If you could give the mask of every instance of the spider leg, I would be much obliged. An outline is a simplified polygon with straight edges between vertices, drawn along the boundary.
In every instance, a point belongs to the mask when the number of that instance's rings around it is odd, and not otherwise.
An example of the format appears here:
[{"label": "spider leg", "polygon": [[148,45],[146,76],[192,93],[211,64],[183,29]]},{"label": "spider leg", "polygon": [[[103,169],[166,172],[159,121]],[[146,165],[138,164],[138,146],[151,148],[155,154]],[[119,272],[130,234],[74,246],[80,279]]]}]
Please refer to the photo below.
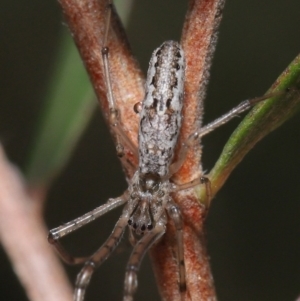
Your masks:
[{"label": "spider leg", "polygon": [[86,289],[89,283],[93,273],[110,255],[118,245],[123,235],[129,217],[127,213],[124,212],[116,224],[112,233],[103,245],[87,260],[84,266],[78,275],[76,281],[74,295],[74,301],[83,301]]},{"label": "spider leg", "polygon": [[[117,154],[121,159],[124,155],[124,148],[122,142],[134,155],[137,159],[138,155],[137,148],[128,137],[125,132],[122,126],[121,118],[119,109],[117,107],[115,99],[113,93],[112,84],[110,75],[109,58],[108,35],[113,7],[112,0],[109,0],[107,8],[108,9],[103,43],[104,47],[102,49],[102,56],[104,68],[104,74],[106,85],[106,92],[107,98],[109,105],[109,122],[113,131],[116,133],[117,144],[116,148]],[[125,157],[123,161],[126,161]]]},{"label": "spider leg", "polygon": [[184,258],[183,237],[183,225],[181,213],[180,209],[177,204],[176,204],[172,201],[170,201],[167,206],[167,210],[168,214],[174,223],[176,231],[177,249],[177,261],[179,273],[179,288],[181,295],[181,300],[184,300],[184,294],[186,291],[186,275]]},{"label": "spider leg", "polygon": [[177,160],[171,164],[170,169],[169,177],[172,177],[181,167],[186,158],[187,153],[190,147],[196,144],[195,143],[199,142],[201,138],[229,121],[240,114],[249,109],[253,106],[260,102],[275,96],[278,96],[285,92],[276,92],[274,93],[268,94],[261,97],[254,98],[249,100],[245,100],[225,114],[203,127],[200,130],[193,133],[182,143],[178,156]]},{"label": "spider leg", "polygon": [[137,241],[136,237],[134,236],[133,231],[131,227],[129,227],[129,241],[132,246],[135,246]]},{"label": "spider leg", "polygon": [[141,262],[145,254],[153,245],[156,242],[160,239],[165,232],[165,218],[161,218],[156,224],[152,231],[146,233],[136,244],[133,250],[126,268],[125,280],[124,285],[124,290],[123,301],[133,301],[133,296],[137,288],[138,284],[137,278],[137,274],[139,270]]},{"label": "spider leg", "polygon": [[59,239],[68,234],[74,231],[91,222],[108,212],[124,204],[127,200],[127,191],[121,196],[114,199],[109,199],[106,203],[87,213],[82,216],[75,219],[65,224],[53,229],[49,231],[48,239],[49,243],[53,245],[56,249],[60,256],[66,263],[71,264],[79,264],[84,262],[90,257],[74,257],[67,252],[62,246],[59,242]]},{"label": "spider leg", "polygon": [[175,188],[174,191],[178,191],[187,189],[191,188],[200,184],[204,184],[205,186],[206,196],[207,204],[208,206],[212,197],[211,184],[211,183],[208,177],[202,176],[200,176],[200,177],[191,181],[187,183],[181,184],[175,184]]}]

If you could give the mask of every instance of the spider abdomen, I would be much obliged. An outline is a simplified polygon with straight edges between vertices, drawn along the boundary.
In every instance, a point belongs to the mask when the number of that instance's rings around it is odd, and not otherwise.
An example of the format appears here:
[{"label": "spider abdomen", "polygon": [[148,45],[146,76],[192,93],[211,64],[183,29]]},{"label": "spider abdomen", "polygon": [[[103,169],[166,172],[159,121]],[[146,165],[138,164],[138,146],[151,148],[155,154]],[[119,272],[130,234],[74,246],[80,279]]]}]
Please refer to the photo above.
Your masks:
[{"label": "spider abdomen", "polygon": [[183,96],[184,75],[185,65],[184,53],[179,43],[172,41],[167,41],[154,51],[150,62],[147,76],[146,89],[146,95],[142,105],[140,120],[139,137],[139,160],[140,164],[139,169],[141,174],[149,174],[147,173],[157,174],[163,179],[168,173],[170,164],[172,160],[181,125],[181,115]]}]

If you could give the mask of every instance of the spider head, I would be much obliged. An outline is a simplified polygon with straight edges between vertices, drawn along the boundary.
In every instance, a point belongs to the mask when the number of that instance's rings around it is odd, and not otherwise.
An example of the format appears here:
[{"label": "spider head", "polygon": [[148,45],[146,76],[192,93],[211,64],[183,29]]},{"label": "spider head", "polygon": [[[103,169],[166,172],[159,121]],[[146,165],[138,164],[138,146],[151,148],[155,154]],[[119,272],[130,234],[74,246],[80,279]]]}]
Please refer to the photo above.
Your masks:
[{"label": "spider head", "polygon": [[145,232],[150,231],[152,230],[154,226],[153,222],[154,222],[152,218],[151,217],[151,210],[147,207],[147,202],[143,201],[141,201],[136,207],[129,220],[128,219],[128,224],[131,228],[134,233],[139,236],[144,234]]},{"label": "spider head", "polygon": [[142,175],[137,172],[134,177],[129,189],[130,193],[129,205],[130,217],[128,221],[128,224],[133,232],[137,235],[142,235],[146,232],[152,230],[164,211],[166,203],[169,199],[169,189],[170,183],[167,181],[162,181],[159,175],[155,174],[144,174]]}]

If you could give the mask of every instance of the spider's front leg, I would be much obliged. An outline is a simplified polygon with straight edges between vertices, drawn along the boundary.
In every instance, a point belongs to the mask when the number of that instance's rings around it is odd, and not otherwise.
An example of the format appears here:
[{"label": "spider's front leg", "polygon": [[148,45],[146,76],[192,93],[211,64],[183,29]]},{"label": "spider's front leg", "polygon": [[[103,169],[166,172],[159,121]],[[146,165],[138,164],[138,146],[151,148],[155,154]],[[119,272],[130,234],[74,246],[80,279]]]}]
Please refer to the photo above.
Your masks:
[{"label": "spider's front leg", "polygon": [[149,249],[162,237],[165,232],[166,217],[163,215],[156,224],[154,228],[150,231],[145,233],[144,235],[135,245],[126,268],[125,280],[124,285],[124,290],[123,301],[132,301],[133,297],[138,285],[137,274],[139,270],[141,262],[144,256]]},{"label": "spider's front leg", "polygon": [[[238,105],[225,114],[193,133],[182,143],[178,156],[177,160],[171,164],[170,169],[169,177],[171,177],[180,169],[184,162],[186,158],[188,150],[197,143],[200,143],[201,138],[229,121],[240,114],[248,110],[252,107],[258,103],[268,99],[272,97],[280,95],[285,92],[275,92],[277,93],[268,94],[264,96],[251,99],[243,101]],[[206,189],[207,203],[209,204],[212,195],[210,182],[208,178],[202,175],[200,177],[191,181],[187,183],[175,185],[175,191],[178,191],[190,188],[200,184],[204,184]]]},{"label": "spider's front leg", "polygon": [[56,249],[60,256],[66,263],[71,264],[79,264],[84,262],[90,257],[74,257],[67,252],[62,246],[59,242],[59,239],[89,223],[100,217],[106,213],[122,205],[127,201],[128,197],[127,190],[123,195],[117,198],[113,199],[109,199],[106,203],[87,213],[82,216],[49,231],[48,239],[49,243],[53,245]]},{"label": "spider's front leg", "polygon": [[189,148],[193,146],[197,143],[200,143],[200,139],[204,136],[213,131],[217,128],[228,122],[235,117],[244,112],[248,110],[252,107],[258,103],[266,100],[272,97],[275,97],[283,94],[285,92],[276,92],[274,93],[268,94],[261,97],[245,100],[225,114],[203,127],[202,127],[197,131],[193,133],[182,143],[177,160],[171,164],[170,169],[170,177],[176,173],[180,169],[184,162],[186,158]]},{"label": "spider's front leg", "polygon": [[128,212],[125,207],[122,215],[115,226],[113,232],[102,246],[87,260],[84,266],[78,275],[76,280],[74,296],[74,301],[83,301],[86,289],[91,279],[92,275],[96,268],[97,268],[105,261],[118,245],[122,237],[128,222],[129,216]]},{"label": "spider's front leg", "polygon": [[120,113],[119,109],[117,107],[113,92],[112,84],[111,80],[109,62],[108,32],[110,27],[111,17],[113,6],[112,0],[110,0],[107,7],[108,11],[106,20],[105,31],[102,51],[101,49],[104,69],[104,74],[106,85],[106,91],[107,99],[109,106],[109,122],[111,129],[115,132],[116,136],[116,148],[117,154],[121,159],[123,164],[126,166],[128,163],[124,155],[124,145],[128,148],[137,159],[138,155],[137,148],[133,143],[128,137],[125,132],[122,125]]},{"label": "spider's front leg", "polygon": [[184,295],[186,291],[186,274],[184,257],[184,253],[183,230],[183,223],[180,209],[177,204],[172,201],[170,201],[167,206],[167,210],[168,214],[174,223],[176,232],[177,248],[177,260],[179,275],[179,288],[181,295],[181,300],[184,300]]}]

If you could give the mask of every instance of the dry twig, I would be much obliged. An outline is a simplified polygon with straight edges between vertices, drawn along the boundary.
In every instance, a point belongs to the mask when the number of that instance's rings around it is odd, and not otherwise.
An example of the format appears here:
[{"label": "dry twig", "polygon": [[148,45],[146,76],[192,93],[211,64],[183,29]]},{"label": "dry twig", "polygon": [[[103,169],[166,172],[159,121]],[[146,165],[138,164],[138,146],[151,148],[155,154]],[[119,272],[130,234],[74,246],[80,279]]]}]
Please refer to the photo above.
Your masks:
[{"label": "dry twig", "polygon": [[25,187],[23,179],[17,169],[8,162],[1,146],[0,148],[0,236],[1,242],[13,265],[14,270],[26,291],[28,298],[32,301],[67,301],[72,299],[72,294],[70,285],[63,269],[60,263],[46,240],[47,234],[47,230],[43,220],[41,208],[41,199],[31,197]]}]

